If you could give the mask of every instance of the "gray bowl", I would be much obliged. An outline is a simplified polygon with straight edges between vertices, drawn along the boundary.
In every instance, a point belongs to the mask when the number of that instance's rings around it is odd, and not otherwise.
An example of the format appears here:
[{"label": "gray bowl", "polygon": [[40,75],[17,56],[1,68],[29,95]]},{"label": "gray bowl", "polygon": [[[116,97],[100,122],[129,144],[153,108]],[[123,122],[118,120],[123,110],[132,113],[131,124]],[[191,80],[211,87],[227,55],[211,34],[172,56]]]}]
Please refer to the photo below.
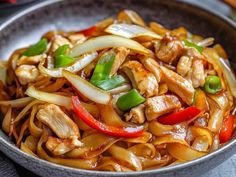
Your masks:
[{"label": "gray bowl", "polygon": [[[233,68],[236,70],[236,25],[228,19],[214,12],[210,12],[199,7],[186,3],[178,1],[146,0],[82,0],[84,1],[72,0],[63,1],[57,0],[45,1],[18,14],[0,26],[0,58],[6,60],[15,49],[31,44],[39,40],[42,34],[50,30],[60,29],[63,30],[76,30],[85,28],[106,17],[112,16],[122,9],[132,9],[140,13],[143,18],[147,21],[157,21],[169,28],[175,28],[180,26],[184,26],[192,32],[207,37],[211,36],[223,45],[229,55],[229,58]],[[29,170],[39,175],[47,177],[65,177],[70,176],[74,177],[83,176],[136,176],[149,177],[153,176],[162,177],[179,176],[183,177],[192,176],[198,176],[215,167],[233,155],[236,149],[236,138],[220,149],[201,158],[179,165],[153,170],[138,172],[113,172],[91,171],[72,168],[55,164],[36,158],[32,157],[21,151],[16,147],[2,131],[0,131],[0,150],[5,153],[8,157]]]}]

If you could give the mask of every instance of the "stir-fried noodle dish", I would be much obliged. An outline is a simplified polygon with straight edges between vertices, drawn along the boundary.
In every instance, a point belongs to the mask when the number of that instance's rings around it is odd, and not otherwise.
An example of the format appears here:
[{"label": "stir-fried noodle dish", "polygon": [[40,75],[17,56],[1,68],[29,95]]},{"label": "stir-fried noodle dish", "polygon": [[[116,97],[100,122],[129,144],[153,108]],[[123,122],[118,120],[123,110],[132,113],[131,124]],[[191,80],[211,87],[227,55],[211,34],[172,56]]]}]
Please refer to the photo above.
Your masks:
[{"label": "stir-fried noodle dish", "polygon": [[6,62],[0,61],[0,88],[0,104],[2,116],[2,129],[22,151],[30,155],[55,163],[81,169],[108,171],[138,171],[152,169],[179,164],[207,155],[232,139],[235,123],[234,115],[235,111],[234,99],[236,95],[236,81],[230,66],[226,52],[220,44],[215,44],[213,37],[205,38],[193,34],[182,27],[171,30],[156,22],[145,23],[135,11],[125,10],[119,13],[116,18],[108,18],[84,30],[67,32],[61,31],[51,31],[43,35],[38,42],[28,47],[16,50]]}]

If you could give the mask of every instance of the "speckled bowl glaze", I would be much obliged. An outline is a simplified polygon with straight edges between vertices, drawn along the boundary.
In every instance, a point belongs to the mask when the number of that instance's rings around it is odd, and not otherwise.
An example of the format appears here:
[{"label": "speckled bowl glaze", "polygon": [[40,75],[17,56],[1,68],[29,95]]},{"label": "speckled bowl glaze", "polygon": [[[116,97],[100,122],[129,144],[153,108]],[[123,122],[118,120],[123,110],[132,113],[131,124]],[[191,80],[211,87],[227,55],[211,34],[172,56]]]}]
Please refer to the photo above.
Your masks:
[{"label": "speckled bowl glaze", "polygon": [[[233,68],[236,70],[236,25],[228,19],[214,12],[210,12],[190,4],[181,1],[145,0],[68,0],[64,1],[56,0],[47,0],[18,14],[0,26],[0,58],[6,60],[15,49],[31,44],[39,40],[42,34],[50,30],[60,29],[63,30],[76,30],[85,28],[106,17],[113,16],[122,9],[131,9],[137,11],[147,21],[157,21],[169,28],[184,26],[192,32],[207,37],[212,36],[226,48]],[[217,166],[231,156],[236,151],[236,138],[220,149],[208,155],[190,162],[174,166],[153,170],[138,172],[113,172],[91,171],[72,168],[51,163],[28,155],[17,148],[1,130],[0,132],[0,150],[6,154],[10,158],[24,167],[39,175],[47,177],[74,177],[97,176],[116,177],[120,176],[151,177],[167,177],[174,176],[178,177],[199,176],[205,172]]]}]

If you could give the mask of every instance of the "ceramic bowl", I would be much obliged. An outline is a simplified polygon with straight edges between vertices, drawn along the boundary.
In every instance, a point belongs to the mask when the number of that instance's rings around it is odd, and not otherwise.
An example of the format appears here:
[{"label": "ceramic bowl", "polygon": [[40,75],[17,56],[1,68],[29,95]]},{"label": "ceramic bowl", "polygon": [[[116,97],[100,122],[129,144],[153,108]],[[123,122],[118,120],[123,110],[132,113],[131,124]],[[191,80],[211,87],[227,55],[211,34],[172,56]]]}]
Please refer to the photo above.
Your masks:
[{"label": "ceramic bowl", "polygon": [[[216,41],[221,43],[228,53],[232,67],[236,70],[236,25],[228,19],[216,13],[182,1],[144,0],[68,0],[64,1],[58,0],[51,0],[49,1],[44,1],[16,15],[0,26],[0,58],[6,60],[15,49],[37,42],[44,33],[50,30],[60,29],[63,30],[76,30],[85,28],[90,26],[98,21],[108,17],[116,15],[121,9],[131,9],[137,11],[147,21],[157,21],[169,28],[175,28],[183,26],[193,33],[201,35],[205,37],[214,37]],[[178,177],[199,176],[205,172],[217,166],[231,156],[236,151],[236,138],[221,148],[203,157],[186,163],[168,167],[164,167],[159,169],[136,172],[114,172],[92,171],[77,169],[51,163],[38,158],[32,157],[18,149],[2,131],[0,131],[0,150],[14,161],[31,171],[39,175],[46,177],[82,177],[95,176],[99,177],[103,176],[110,177],[126,176],[129,177],[133,176],[138,177],[167,177],[174,176]]]}]

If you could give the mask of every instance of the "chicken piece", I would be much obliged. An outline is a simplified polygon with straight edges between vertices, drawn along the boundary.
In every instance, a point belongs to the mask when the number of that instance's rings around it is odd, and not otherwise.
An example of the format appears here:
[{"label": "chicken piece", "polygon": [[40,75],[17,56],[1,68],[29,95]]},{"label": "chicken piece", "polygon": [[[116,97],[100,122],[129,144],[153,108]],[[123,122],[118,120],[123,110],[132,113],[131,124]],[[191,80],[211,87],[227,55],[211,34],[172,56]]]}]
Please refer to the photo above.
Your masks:
[{"label": "chicken piece", "polygon": [[22,56],[17,60],[17,64],[18,66],[24,64],[33,65],[38,63],[42,60],[46,58],[48,56],[45,54],[40,54],[42,55],[30,56]]},{"label": "chicken piece", "polygon": [[114,75],[118,70],[123,63],[130,52],[130,50],[124,47],[119,47],[115,49],[116,56],[113,64],[112,67],[110,74],[110,75]]},{"label": "chicken piece", "polygon": [[183,50],[183,44],[179,41],[175,39],[174,39],[171,37],[167,36],[163,38],[161,42],[161,45],[156,45],[155,48],[155,52],[158,59],[166,63],[170,64],[174,61],[182,54]]},{"label": "chicken piece", "polygon": [[79,131],[77,125],[63,112],[59,106],[52,104],[46,104],[39,110],[36,116],[38,120],[39,120],[51,128],[53,131],[58,137],[63,139],[68,138],[72,138],[76,137],[77,138],[79,134]]},{"label": "chicken piece", "polygon": [[193,59],[192,69],[193,67],[192,72],[192,83],[194,88],[197,88],[204,85],[205,81],[205,75],[203,61],[198,59],[194,60]]},{"label": "chicken piece", "polygon": [[186,74],[187,76],[187,73],[191,70],[192,60],[190,57],[186,56],[182,56],[179,60],[177,66],[177,73],[184,77]]},{"label": "chicken piece", "polygon": [[129,113],[125,115],[126,122],[127,121],[128,121],[138,124],[143,124],[145,121],[145,117],[144,110],[145,106],[144,104],[140,104],[140,105],[131,109]]},{"label": "chicken piece", "polygon": [[162,77],[164,82],[167,84],[169,90],[175,93],[185,102],[189,105],[191,105],[193,101],[194,95],[195,90],[194,89],[191,83],[187,80],[173,71],[170,70],[166,68],[161,66],[160,68],[161,68],[162,73],[163,77]]},{"label": "chicken piece", "polygon": [[54,52],[55,52],[57,48],[63,45],[68,44],[71,48],[72,46],[68,39],[65,38],[59,35],[58,36],[57,35],[53,41],[52,40],[51,51]]},{"label": "chicken piece", "polygon": [[161,78],[161,72],[159,66],[159,65],[154,59],[150,58],[141,58],[140,60],[142,64],[143,64],[146,69],[153,73],[158,83],[160,82]]},{"label": "chicken piece", "polygon": [[203,60],[204,58],[204,56],[199,53],[195,48],[191,47],[192,48],[186,48],[185,51],[185,55],[191,58],[195,59],[199,59]]},{"label": "chicken piece", "polygon": [[61,139],[54,137],[49,137],[46,143],[46,145],[47,149],[55,155],[62,155],[74,149],[75,148],[82,146],[82,143],[77,139],[76,138],[72,139]]},{"label": "chicken piece", "polygon": [[68,39],[74,44],[78,44],[82,43],[87,40],[87,39],[84,34],[78,33],[80,34],[75,34],[77,33],[73,34],[72,34],[68,36]]},{"label": "chicken piece", "polygon": [[39,75],[39,72],[37,68],[33,65],[22,65],[17,68],[16,67],[15,73],[18,78],[20,83],[23,85],[25,85],[31,82],[37,81],[36,80]]},{"label": "chicken piece", "polygon": [[146,104],[145,113],[147,120],[150,121],[157,118],[162,115],[168,113],[172,112],[180,108],[181,106],[181,104],[179,100],[176,96],[172,95],[161,95],[163,96],[158,96],[150,98],[148,98],[145,104]]},{"label": "chicken piece", "polygon": [[133,87],[139,90],[140,94],[144,95],[145,97],[149,97],[154,96],[158,94],[158,84],[156,79],[154,75],[150,72],[145,69],[142,64],[136,61],[127,61],[121,68],[121,70],[128,76],[132,83]]}]

